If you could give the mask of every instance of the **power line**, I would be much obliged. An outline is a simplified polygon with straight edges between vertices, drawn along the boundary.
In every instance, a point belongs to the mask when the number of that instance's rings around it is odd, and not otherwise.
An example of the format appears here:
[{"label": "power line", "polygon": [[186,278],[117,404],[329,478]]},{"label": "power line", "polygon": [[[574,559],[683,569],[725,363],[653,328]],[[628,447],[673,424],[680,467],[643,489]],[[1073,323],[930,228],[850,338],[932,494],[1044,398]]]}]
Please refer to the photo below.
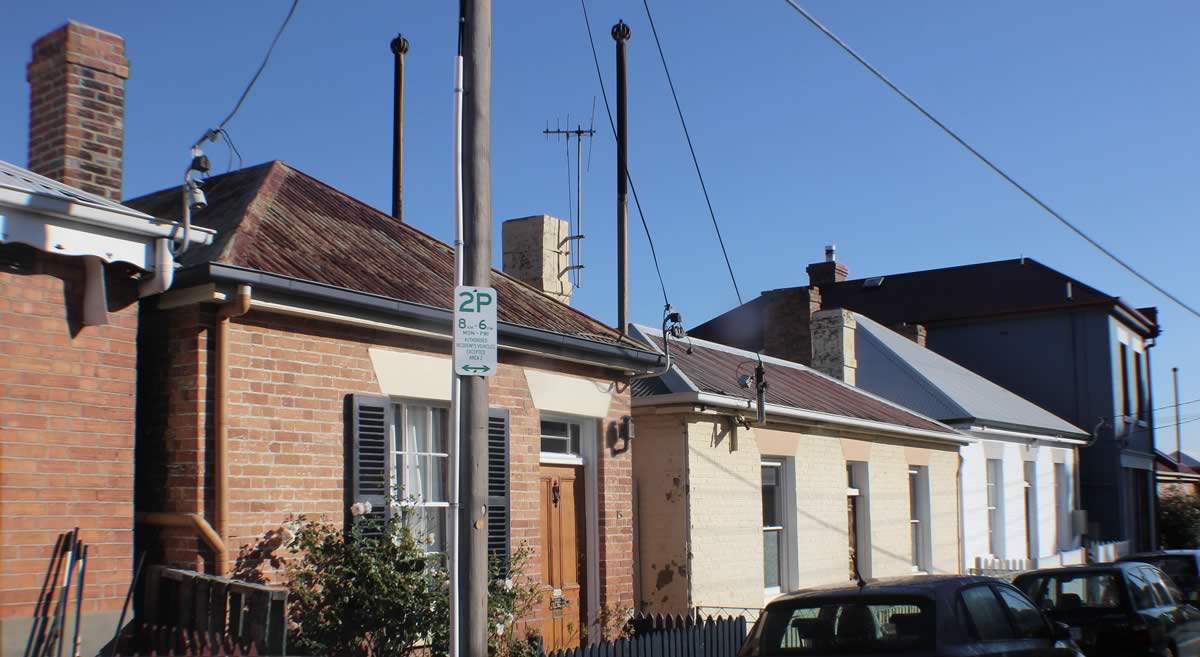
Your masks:
[{"label": "power line", "polygon": [[743,300],[722,235],[701,170],[691,137],[680,104],[663,50],[647,0],[642,0],[661,61],[689,149],[691,156],[707,206],[708,211],[736,294],[739,306],[743,304]]},{"label": "power line", "polygon": [[242,93],[234,107],[230,112],[215,130],[219,131],[223,130],[226,125],[237,113],[253,87],[264,70],[276,45],[293,16],[299,3],[299,0],[293,0],[291,7],[284,20],[273,39],[260,66]]},{"label": "power line", "polygon": [[[635,203],[649,246],[653,262],[662,292],[665,306],[670,306],[665,285],[656,251],[632,176],[626,167],[626,174]],[[607,95],[586,7],[586,0],[580,0],[589,42],[594,60],[595,68],[612,134],[616,139],[616,129]]]},{"label": "power line", "polygon": [[1045,202],[991,161],[928,111],[912,97],[901,89],[830,30],[793,0],[783,0],[863,66],[877,78],[975,157],[1050,215],[1138,279],[1160,293],[1192,315],[1200,318],[1200,312],[1144,275],[1052,208]]}]

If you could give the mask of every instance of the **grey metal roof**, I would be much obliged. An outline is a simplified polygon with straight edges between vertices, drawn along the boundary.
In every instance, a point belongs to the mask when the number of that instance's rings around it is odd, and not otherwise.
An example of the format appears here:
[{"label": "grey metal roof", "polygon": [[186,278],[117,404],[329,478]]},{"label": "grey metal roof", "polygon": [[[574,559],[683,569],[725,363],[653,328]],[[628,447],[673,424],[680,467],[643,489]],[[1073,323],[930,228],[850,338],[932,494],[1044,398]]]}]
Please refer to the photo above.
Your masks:
[{"label": "grey metal roof", "polygon": [[95,195],[40,175],[8,162],[0,160],[0,187],[54,199],[64,200],[72,203],[83,204],[127,215],[137,215],[149,220],[155,220],[151,216],[114,201]]},{"label": "grey metal roof", "polygon": [[856,312],[857,325],[855,345],[858,364],[856,376],[858,386],[925,415],[947,423],[969,423],[986,427],[1073,438],[1086,438],[1086,432],[1006,389]]}]

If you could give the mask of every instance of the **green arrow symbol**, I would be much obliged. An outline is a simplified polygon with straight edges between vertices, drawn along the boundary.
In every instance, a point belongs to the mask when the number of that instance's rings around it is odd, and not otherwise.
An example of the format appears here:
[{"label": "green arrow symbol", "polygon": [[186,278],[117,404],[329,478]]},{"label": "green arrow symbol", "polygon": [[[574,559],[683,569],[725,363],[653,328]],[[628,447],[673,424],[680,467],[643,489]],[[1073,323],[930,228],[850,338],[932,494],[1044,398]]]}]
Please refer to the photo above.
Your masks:
[{"label": "green arrow symbol", "polygon": [[490,367],[486,366],[476,366],[469,365],[461,367],[462,370],[469,372],[485,372],[490,371]]}]

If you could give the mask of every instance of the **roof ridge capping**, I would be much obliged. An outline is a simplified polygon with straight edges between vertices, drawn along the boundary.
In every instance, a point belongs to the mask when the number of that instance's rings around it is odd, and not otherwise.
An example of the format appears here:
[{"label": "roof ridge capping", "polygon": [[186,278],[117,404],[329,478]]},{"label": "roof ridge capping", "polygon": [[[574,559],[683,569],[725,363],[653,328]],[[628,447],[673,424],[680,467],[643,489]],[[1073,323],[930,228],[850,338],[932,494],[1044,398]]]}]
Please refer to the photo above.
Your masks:
[{"label": "roof ridge capping", "polygon": [[[957,439],[961,443],[970,443],[976,440],[961,431],[944,423],[828,375],[802,364],[702,339],[688,337],[689,346],[698,346],[751,359],[761,358],[762,362],[815,375],[824,380],[838,385],[852,392],[937,426],[946,434],[945,439]],[[768,403],[767,406],[782,406],[819,415],[853,420],[859,418],[811,410],[789,405]],[[634,330],[646,336],[662,338],[661,330],[633,323]],[[879,420],[871,420],[867,422],[883,427],[888,425],[904,429],[908,428],[901,425]],[[691,390],[697,394],[717,394],[701,392],[693,383]],[[672,368],[686,380],[686,375],[673,364]],[[732,400],[743,401],[739,398],[726,395],[718,395]],[[654,344],[652,339],[645,340],[661,353]],[[935,432],[924,432],[931,435]]]}]

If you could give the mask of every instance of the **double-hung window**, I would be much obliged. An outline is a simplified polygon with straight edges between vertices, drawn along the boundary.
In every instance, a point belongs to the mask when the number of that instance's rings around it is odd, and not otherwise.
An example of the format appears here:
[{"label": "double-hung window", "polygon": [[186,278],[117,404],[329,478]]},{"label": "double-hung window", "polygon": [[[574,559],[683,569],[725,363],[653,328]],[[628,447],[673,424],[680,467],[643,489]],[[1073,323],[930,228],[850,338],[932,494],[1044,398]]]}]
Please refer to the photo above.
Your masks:
[{"label": "double-hung window", "polygon": [[414,533],[425,540],[430,552],[445,552],[448,505],[448,411],[444,408],[423,404],[406,402],[394,404],[392,442],[394,488],[405,503],[413,505],[406,510],[405,520]]},{"label": "double-hung window", "polygon": [[931,572],[931,556],[930,551],[931,536],[929,482],[927,466],[909,466],[909,488],[912,571],[917,572]]},{"label": "double-hung window", "polygon": [[998,459],[986,459],[986,493],[989,549],[993,557],[1002,557],[1004,549],[1003,503],[1002,461]]},{"label": "double-hung window", "polygon": [[761,464],[762,521],[763,545],[764,589],[768,594],[778,593],[784,589],[787,576],[788,553],[787,520],[785,493],[787,477],[784,466],[785,462],[780,459],[764,459]]}]

